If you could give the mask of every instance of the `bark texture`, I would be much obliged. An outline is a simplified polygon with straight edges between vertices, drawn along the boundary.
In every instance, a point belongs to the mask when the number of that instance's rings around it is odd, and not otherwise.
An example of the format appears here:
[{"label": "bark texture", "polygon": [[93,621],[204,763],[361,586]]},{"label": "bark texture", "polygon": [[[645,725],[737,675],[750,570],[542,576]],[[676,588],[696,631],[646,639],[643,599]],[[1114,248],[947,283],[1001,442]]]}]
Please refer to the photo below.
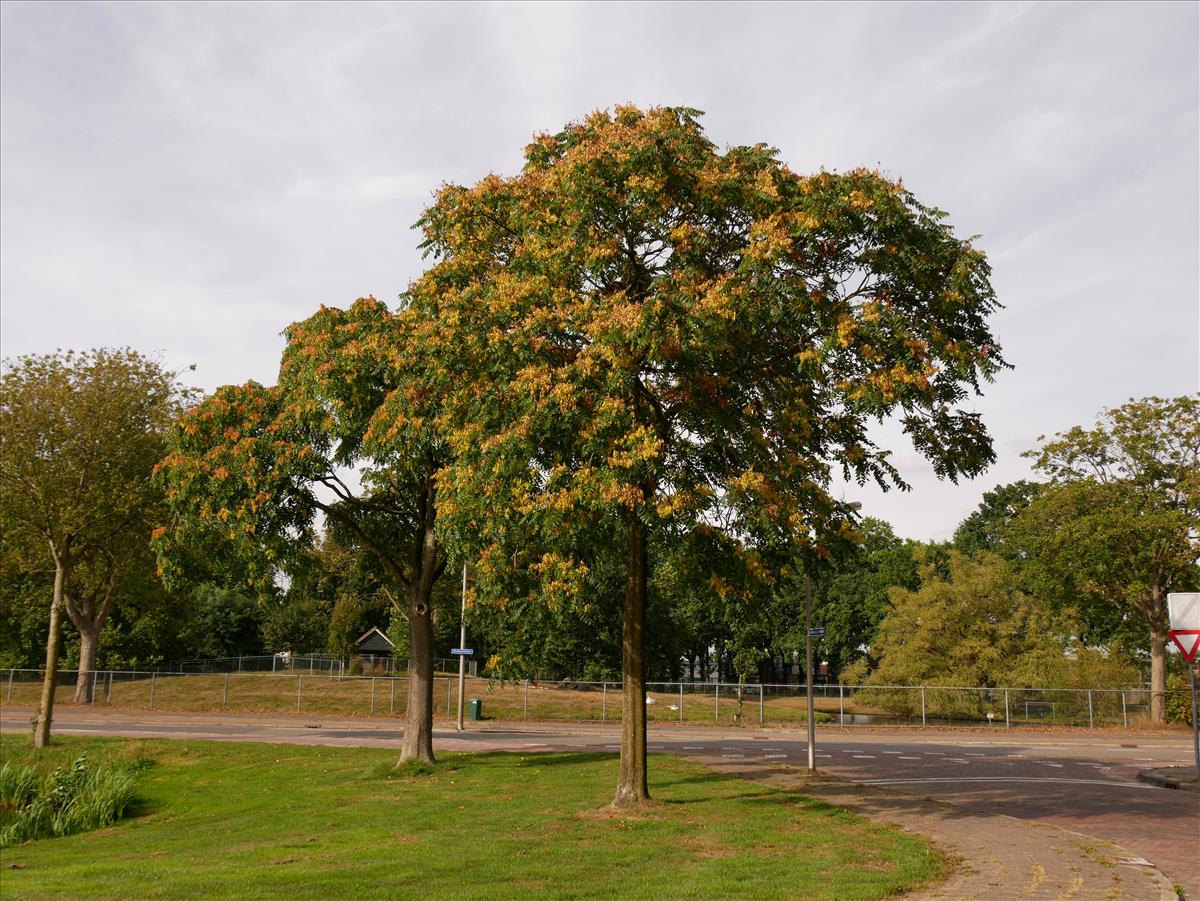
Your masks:
[{"label": "bark texture", "polygon": [[50,733],[56,684],[61,628],[61,617],[66,576],[66,566],[60,558],[56,563],[56,568],[49,628],[45,669],[42,690],[33,738],[33,747],[38,748],[47,747],[50,743]]},{"label": "bark texture", "polygon": [[629,525],[628,576],[623,626],[622,659],[623,684],[622,727],[619,780],[613,804],[617,806],[641,803],[650,798],[647,779],[647,741],[645,655],[645,639],[648,569],[647,541],[643,525],[634,518]]}]

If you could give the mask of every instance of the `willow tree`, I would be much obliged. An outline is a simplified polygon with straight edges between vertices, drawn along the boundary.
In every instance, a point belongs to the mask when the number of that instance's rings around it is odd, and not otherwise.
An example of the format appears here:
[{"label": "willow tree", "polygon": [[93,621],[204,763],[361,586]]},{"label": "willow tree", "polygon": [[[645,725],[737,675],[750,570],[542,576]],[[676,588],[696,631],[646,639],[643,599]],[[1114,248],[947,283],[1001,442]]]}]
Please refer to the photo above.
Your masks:
[{"label": "willow tree", "polygon": [[168,424],[190,393],[176,383],[176,375],[131,349],[98,349],[25,356],[7,362],[0,384],[0,499],[4,571],[32,576],[44,573],[52,578],[43,688],[33,738],[36,748],[49,744],[63,612],[68,616],[80,634],[80,659],[74,700],[84,703],[90,696],[99,636],[115,604],[130,591],[144,592],[154,575],[147,549],[153,520],[159,513],[162,500],[150,477],[162,453]]},{"label": "willow tree", "polygon": [[397,612],[407,618],[411,637],[408,700],[402,759],[432,761],[433,617],[432,591],[448,560],[436,533],[438,473],[444,463],[440,445],[410,381],[407,351],[410,317],[368,297],[346,310],[327,308],[288,328],[278,384],[268,388],[255,383],[221,388],[181,419],[170,434],[170,453],[160,466],[175,519],[155,536],[167,577],[175,576],[196,548],[211,548],[268,597],[283,565],[312,547],[319,528],[336,528],[340,539],[375,557],[388,577]]},{"label": "willow tree", "polygon": [[645,800],[647,791],[644,646],[649,541],[654,536],[702,529],[725,533],[747,548],[793,544],[817,553],[846,520],[829,488],[835,466],[848,478],[901,487],[903,480],[868,430],[892,413],[941,477],[978,473],[992,458],[990,440],[978,417],[958,406],[1004,365],[984,319],[996,307],[985,257],[900,184],[869,170],[797,176],[765,144],[719,151],[702,133],[695,110],[620,108],[534,138],[515,177],[488,176],[472,187],[446,185],[421,220],[433,266],[411,290],[412,306],[423,315],[419,341],[441,372],[447,434],[457,460],[442,477],[443,511],[482,544],[481,572],[521,562],[507,536],[521,533],[550,543],[526,562],[546,603],[561,603],[587,585],[586,568],[560,537],[602,523],[620,522],[627,571],[623,617],[623,727],[617,804]]}]

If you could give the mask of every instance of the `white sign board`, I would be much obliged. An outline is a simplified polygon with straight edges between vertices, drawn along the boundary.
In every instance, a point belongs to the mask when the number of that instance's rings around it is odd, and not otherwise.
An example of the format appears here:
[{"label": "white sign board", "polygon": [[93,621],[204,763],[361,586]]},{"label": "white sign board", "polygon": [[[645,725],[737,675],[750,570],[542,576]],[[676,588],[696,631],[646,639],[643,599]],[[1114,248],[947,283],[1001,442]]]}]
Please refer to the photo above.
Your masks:
[{"label": "white sign board", "polygon": [[1200,593],[1169,593],[1168,598],[1168,606],[1170,627],[1171,631],[1181,631],[1200,630]]}]

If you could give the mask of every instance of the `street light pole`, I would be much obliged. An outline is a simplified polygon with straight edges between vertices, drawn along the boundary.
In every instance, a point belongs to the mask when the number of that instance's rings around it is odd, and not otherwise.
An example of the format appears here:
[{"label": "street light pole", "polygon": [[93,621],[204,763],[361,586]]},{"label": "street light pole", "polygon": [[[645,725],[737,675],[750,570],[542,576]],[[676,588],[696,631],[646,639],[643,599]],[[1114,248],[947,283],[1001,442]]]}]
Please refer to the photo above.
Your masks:
[{"label": "street light pole", "polygon": [[808,764],[809,773],[815,773],[815,729],[814,706],[813,671],[812,625],[812,589],[810,577],[806,572],[804,582],[806,601],[805,628],[806,638],[806,693]]},{"label": "street light pole", "polygon": [[[464,702],[466,654],[459,654],[458,694],[457,715],[457,731],[464,731]],[[466,649],[466,635],[465,612],[467,585],[467,567],[464,562],[462,577],[462,591],[460,621],[460,638],[459,649]]]}]

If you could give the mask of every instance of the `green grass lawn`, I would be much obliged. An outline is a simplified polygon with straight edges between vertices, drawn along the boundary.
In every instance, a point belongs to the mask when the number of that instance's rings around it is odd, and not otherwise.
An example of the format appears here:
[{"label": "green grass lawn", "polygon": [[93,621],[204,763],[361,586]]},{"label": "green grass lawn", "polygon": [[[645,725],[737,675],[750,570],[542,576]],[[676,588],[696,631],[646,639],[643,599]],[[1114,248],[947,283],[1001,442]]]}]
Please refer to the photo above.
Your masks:
[{"label": "green grass lawn", "polygon": [[[693,762],[658,755],[651,759],[651,791],[656,800],[638,813],[616,813],[607,805],[616,781],[616,757],[590,754],[445,754],[433,775],[399,776],[392,769],[394,751],[235,743],[61,739],[38,759],[49,766],[67,763],[84,750],[95,762],[150,757],[155,763],[141,775],[140,799],[132,816],[102,831],[17,845],[2,852],[0,898],[331,898],[352,897],[509,899],[516,898],[878,898],[927,883],[938,876],[943,862],[924,842],[817,802],[712,772]],[[4,761],[35,760],[22,735],[0,739]]]}]

